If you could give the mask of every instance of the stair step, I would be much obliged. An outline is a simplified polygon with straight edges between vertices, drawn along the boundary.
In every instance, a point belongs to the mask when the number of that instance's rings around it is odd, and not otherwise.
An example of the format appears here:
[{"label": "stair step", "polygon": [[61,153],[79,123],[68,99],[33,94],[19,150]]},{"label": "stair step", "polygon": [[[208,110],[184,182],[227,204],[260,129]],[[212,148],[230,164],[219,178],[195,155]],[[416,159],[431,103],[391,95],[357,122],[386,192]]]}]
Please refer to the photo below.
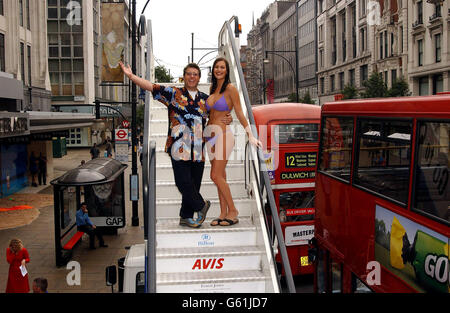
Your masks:
[{"label": "stair step", "polygon": [[224,271],[222,272],[172,273],[165,273],[157,274],[157,293],[169,292],[174,293],[211,293],[215,292],[230,293],[265,293],[265,282],[270,279],[260,271]]},{"label": "stair step", "polygon": [[250,218],[240,217],[239,223],[231,226],[210,226],[211,218],[207,218],[200,228],[191,228],[179,225],[179,218],[162,219],[158,219],[156,225],[157,239],[157,248],[194,248],[199,247],[203,248],[212,247],[216,247],[235,246],[237,242],[241,246],[254,246],[256,243],[256,226],[254,226]]},{"label": "stair step", "polygon": [[[181,199],[181,194],[176,186],[174,181],[156,181],[156,195],[157,199],[164,197],[170,199]],[[247,196],[247,192],[245,189],[245,185],[243,180],[227,180],[229,186],[233,197],[243,197]],[[204,181],[201,185],[200,192],[204,198],[212,197],[216,197],[218,192],[215,184],[211,181]]]},{"label": "stair step", "polygon": [[208,271],[211,272],[216,272],[242,270],[261,270],[261,256],[264,252],[264,250],[255,246],[248,246],[244,247],[238,246],[229,246],[230,247],[186,248],[163,248],[157,249],[157,265],[158,273],[200,272]]},{"label": "stair step", "polygon": [[[232,153],[231,153],[229,158],[228,163],[229,164],[243,163],[245,159],[245,148],[244,150],[245,145],[243,144],[244,145],[240,146],[235,145],[235,146]],[[171,164],[171,159],[169,155],[164,151],[164,146],[156,146],[156,159],[157,165],[166,164]],[[205,165],[210,163],[208,154],[207,154],[205,150],[205,161],[206,161]]]},{"label": "stair step", "polygon": [[[226,168],[227,179],[232,180],[244,180],[245,178],[244,168],[244,164],[236,163],[229,163]],[[158,164],[156,171],[156,180],[174,180],[172,165],[170,164]],[[206,162],[205,165],[202,181],[210,181],[210,176],[211,166],[210,162]]]},{"label": "stair step", "polygon": [[[179,199],[176,200],[172,199],[162,199],[160,198],[156,200],[156,212],[157,218],[169,218],[178,217],[180,212],[181,204],[181,200]],[[252,207],[254,204],[254,200],[245,197],[239,198],[234,197],[233,200],[236,207],[241,217],[248,217],[251,215]],[[215,197],[204,197],[211,202],[211,206],[208,212],[207,218],[214,218],[219,216],[220,212],[220,207],[219,200],[216,193]]]}]

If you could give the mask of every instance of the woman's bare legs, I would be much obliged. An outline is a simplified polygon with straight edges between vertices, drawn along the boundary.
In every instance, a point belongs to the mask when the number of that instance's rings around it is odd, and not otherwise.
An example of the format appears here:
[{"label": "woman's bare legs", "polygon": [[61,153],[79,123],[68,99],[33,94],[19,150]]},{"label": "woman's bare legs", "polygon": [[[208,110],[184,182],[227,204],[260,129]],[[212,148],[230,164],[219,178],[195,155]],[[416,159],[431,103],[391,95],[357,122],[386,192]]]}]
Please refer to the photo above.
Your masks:
[{"label": "woman's bare legs", "polygon": [[[214,152],[215,158],[212,163],[211,172],[211,178],[217,186],[219,194],[219,199],[221,199],[221,214],[220,218],[221,218],[225,210],[226,212],[225,219],[236,220],[239,213],[234,204],[229,186],[226,180],[226,166],[228,162],[228,158],[232,151],[234,146],[234,137],[233,133],[229,131],[230,132],[225,132],[220,136],[218,138],[214,147]],[[225,221],[223,225],[229,225]]]},{"label": "woman's bare legs", "polygon": [[[220,220],[222,220],[226,218],[228,210],[226,209],[228,208],[226,200],[219,188],[218,189],[217,187],[220,206],[220,208],[221,212],[218,218]],[[216,171],[215,167],[216,165],[215,164],[216,160],[214,159],[212,160],[211,161],[211,172]],[[219,221],[216,220],[211,223],[212,226],[216,226],[219,225]],[[226,172],[224,172],[224,176],[226,180]]]}]

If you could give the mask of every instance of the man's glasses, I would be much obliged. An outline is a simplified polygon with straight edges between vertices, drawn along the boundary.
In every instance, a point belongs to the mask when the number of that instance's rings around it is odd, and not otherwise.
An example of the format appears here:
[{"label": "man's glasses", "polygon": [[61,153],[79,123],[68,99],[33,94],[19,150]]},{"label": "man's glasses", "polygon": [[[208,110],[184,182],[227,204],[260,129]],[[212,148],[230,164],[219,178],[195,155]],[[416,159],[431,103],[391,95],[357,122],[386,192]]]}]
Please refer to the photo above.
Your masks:
[{"label": "man's glasses", "polygon": [[196,77],[200,75],[199,74],[195,72],[186,72],[185,75],[190,76]]}]

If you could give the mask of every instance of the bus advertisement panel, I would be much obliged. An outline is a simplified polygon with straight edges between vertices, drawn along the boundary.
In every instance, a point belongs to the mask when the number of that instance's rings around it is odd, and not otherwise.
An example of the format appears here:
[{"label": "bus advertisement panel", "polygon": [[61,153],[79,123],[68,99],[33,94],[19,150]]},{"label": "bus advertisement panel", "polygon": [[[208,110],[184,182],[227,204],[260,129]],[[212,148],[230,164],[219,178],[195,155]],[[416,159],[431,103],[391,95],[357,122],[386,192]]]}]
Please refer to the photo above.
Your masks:
[{"label": "bus advertisement panel", "polygon": [[449,238],[442,235],[428,228],[414,222],[379,205],[376,205],[375,230],[375,260],[377,261],[392,273],[403,280],[419,292],[449,292]]}]

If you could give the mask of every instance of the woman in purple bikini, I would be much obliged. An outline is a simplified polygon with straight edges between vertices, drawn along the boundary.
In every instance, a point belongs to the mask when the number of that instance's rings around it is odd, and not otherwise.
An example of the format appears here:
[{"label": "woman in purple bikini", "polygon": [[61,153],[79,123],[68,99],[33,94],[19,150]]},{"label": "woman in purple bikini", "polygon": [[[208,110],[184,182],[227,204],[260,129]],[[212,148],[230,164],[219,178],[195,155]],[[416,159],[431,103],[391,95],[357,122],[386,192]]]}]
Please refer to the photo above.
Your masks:
[{"label": "woman in purple bikini", "polygon": [[234,109],[237,117],[247,133],[250,143],[258,147],[262,147],[262,143],[254,137],[242,109],[237,89],[230,83],[229,72],[229,64],[227,60],[223,58],[217,58],[213,65],[212,83],[209,96],[206,102],[206,107],[209,113],[209,121],[204,133],[207,140],[206,144],[211,164],[211,170],[210,177],[217,186],[221,212],[219,217],[215,219],[211,222],[211,226],[230,226],[239,222],[238,215],[239,213],[234,204],[230,189],[226,179],[226,166],[230,155],[234,146],[234,136],[230,127],[221,121],[223,117]]}]

